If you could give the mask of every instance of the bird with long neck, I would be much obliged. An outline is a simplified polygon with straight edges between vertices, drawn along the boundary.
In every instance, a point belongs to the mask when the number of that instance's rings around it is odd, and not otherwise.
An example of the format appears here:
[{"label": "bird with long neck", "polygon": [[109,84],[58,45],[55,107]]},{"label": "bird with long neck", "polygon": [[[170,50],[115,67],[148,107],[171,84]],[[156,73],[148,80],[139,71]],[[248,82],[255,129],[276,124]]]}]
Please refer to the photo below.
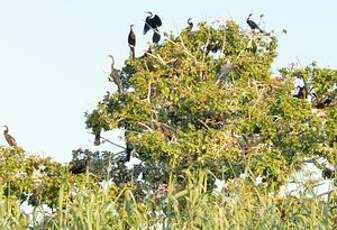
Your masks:
[{"label": "bird with long neck", "polygon": [[187,21],[188,26],[186,28],[187,31],[192,31],[193,27],[193,23],[192,20],[191,22],[192,18],[189,18]]},{"label": "bird with long neck", "polygon": [[306,86],[305,85],[303,86],[297,86],[298,90],[299,89],[297,94],[294,95],[294,97],[296,97],[300,99],[307,99],[308,95],[309,94]]},{"label": "bird with long neck", "polygon": [[111,67],[110,80],[112,80],[116,85],[119,93],[122,93],[123,91],[122,83],[121,81],[119,72],[114,67],[115,61],[113,56],[111,55],[106,55],[112,59]]},{"label": "bird with long neck", "polygon": [[250,13],[246,20],[247,23],[252,30],[258,29],[262,34],[264,32],[254,21],[250,19],[253,14],[251,13]]},{"label": "bird with long neck", "polygon": [[144,36],[150,29],[154,32],[152,39],[152,42],[155,43],[159,43],[161,36],[159,32],[159,27],[162,26],[162,22],[160,18],[156,13],[155,16],[152,12],[148,11],[144,12],[148,14],[148,15],[145,20],[145,22],[143,32]]},{"label": "bird with long neck", "polygon": [[136,40],[136,36],[133,30],[133,26],[135,25],[131,24],[130,27],[130,31],[128,37],[128,44],[130,48],[130,58],[133,59],[135,58],[135,52]]},{"label": "bird with long neck", "polygon": [[9,134],[8,135],[9,131],[9,130],[7,126],[5,125],[3,126],[5,129],[3,132],[4,135],[6,140],[9,145],[9,146],[13,147],[11,146],[17,146],[16,140]]}]

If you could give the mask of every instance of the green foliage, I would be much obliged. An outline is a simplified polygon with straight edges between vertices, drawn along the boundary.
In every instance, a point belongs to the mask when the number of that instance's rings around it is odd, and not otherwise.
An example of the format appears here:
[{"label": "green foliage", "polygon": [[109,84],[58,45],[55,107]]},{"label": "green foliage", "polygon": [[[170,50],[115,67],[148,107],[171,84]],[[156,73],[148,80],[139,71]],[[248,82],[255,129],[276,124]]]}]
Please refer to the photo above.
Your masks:
[{"label": "green foliage", "polygon": [[[8,148],[0,147],[0,154],[1,158],[0,165],[0,183],[3,189],[3,195],[10,197],[15,196],[21,203],[25,201],[35,206],[42,204],[47,204],[49,207],[54,208],[59,204],[59,191],[62,186],[65,193],[70,193],[70,191],[75,191],[80,186],[85,186],[89,189],[97,189],[96,181],[94,179],[84,175],[73,175],[69,173],[68,166],[64,166],[48,158],[43,158],[27,154],[20,148]],[[64,199],[69,200],[71,196],[65,196]]]},{"label": "green foliage", "polygon": [[[309,198],[305,195],[280,197],[270,195],[268,191],[261,187],[257,187],[249,181],[242,179],[229,180],[222,192],[207,192],[208,172],[204,171],[199,171],[186,176],[186,185],[182,187],[173,176],[166,187],[151,194],[145,200],[139,201],[134,197],[134,187],[126,186],[120,191],[116,191],[114,187],[94,193],[90,193],[84,188],[80,188],[72,201],[65,201],[62,206],[63,208],[51,214],[44,213],[39,221],[28,223],[28,217],[19,213],[16,200],[10,201],[4,196],[0,196],[0,212],[7,211],[0,218],[2,229],[25,229],[28,225],[33,229],[228,229],[233,228],[250,229],[329,229],[336,224],[337,213],[335,203],[337,193],[331,193],[326,201],[316,196]],[[63,191],[60,195],[61,199],[67,194]],[[6,205],[10,202],[15,206],[10,208]]]},{"label": "green foliage", "polygon": [[[304,192],[296,196],[279,196],[280,187],[288,182],[291,175],[302,168],[304,161],[317,156],[325,159],[335,167],[337,162],[337,70],[319,67],[314,63],[304,68],[289,67],[280,70],[281,77],[272,73],[271,66],[276,55],[277,39],[272,33],[259,33],[243,30],[232,20],[224,24],[212,25],[202,22],[195,31],[184,30],[178,35],[167,35],[163,44],[149,47],[151,51],[133,60],[127,60],[124,67],[119,71],[124,91],[120,93],[107,93],[92,112],[86,114],[86,124],[98,138],[101,131],[124,128],[127,147],[133,147],[131,153],[143,162],[132,169],[127,169],[125,153],[97,152],[79,149],[73,151],[73,159],[69,165],[62,165],[50,159],[29,155],[22,149],[0,147],[0,229],[105,229],[220,229],[239,228],[248,229],[329,228],[337,224],[336,189],[328,193],[325,200],[320,196],[315,196],[313,184],[305,185]],[[34,206],[33,219],[20,210],[20,203],[25,201]],[[219,178],[224,180],[224,189],[220,192],[214,192],[214,181]],[[336,169],[324,168],[324,176],[336,180]],[[39,210],[45,203],[52,209],[51,214]],[[99,184],[105,181],[111,185],[101,190]],[[262,184],[255,185],[256,176],[262,177]],[[43,214],[39,221],[37,215]],[[142,180],[137,179],[142,174]],[[245,178],[239,176],[244,173]]]},{"label": "green foliage", "polygon": [[87,168],[89,174],[94,175],[95,181],[99,182],[112,180],[117,186],[121,186],[130,181],[134,178],[137,178],[141,170],[140,166],[135,169],[128,169],[125,165],[125,157],[120,154],[114,154],[108,151],[98,152],[100,151],[93,152],[87,149],[78,149],[73,151],[73,156],[72,163],[73,167],[83,168],[83,174]]},{"label": "green foliage", "polygon": [[[336,163],[336,106],[331,105],[324,108],[324,117],[319,113],[315,113],[312,108],[317,98],[325,96],[332,100],[336,100],[336,70],[322,69],[314,65],[299,70],[291,68],[281,70],[282,76],[273,76],[271,66],[276,55],[277,39],[272,33],[258,33],[242,30],[234,21],[229,21],[224,24],[212,25],[202,22],[195,31],[184,31],[177,36],[170,34],[162,44],[151,48],[152,52],[126,62],[126,66],[121,72],[127,88],[125,93],[115,93],[104,97],[92,114],[87,114],[87,126],[95,131],[97,127],[107,130],[119,128],[121,121],[127,121],[125,133],[127,143],[133,143],[135,155],[143,161],[150,171],[154,171],[158,182],[167,180],[170,173],[183,176],[186,171],[206,168],[219,177],[225,179],[234,178],[245,172],[264,177],[264,184],[272,190],[276,190],[287,181],[291,173],[301,168],[304,159],[317,155],[324,156],[332,163]],[[296,84],[295,77],[306,80],[318,96],[310,102],[293,97]]]}]

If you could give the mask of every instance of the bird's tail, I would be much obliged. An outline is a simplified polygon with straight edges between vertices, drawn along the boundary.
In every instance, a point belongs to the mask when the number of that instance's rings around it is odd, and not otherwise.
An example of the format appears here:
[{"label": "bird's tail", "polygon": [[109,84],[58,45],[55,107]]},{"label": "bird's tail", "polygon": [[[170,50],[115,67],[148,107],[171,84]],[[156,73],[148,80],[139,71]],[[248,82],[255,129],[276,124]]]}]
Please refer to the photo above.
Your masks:
[{"label": "bird's tail", "polygon": [[263,31],[259,26],[258,29],[260,32],[260,33],[264,33],[264,29]]}]

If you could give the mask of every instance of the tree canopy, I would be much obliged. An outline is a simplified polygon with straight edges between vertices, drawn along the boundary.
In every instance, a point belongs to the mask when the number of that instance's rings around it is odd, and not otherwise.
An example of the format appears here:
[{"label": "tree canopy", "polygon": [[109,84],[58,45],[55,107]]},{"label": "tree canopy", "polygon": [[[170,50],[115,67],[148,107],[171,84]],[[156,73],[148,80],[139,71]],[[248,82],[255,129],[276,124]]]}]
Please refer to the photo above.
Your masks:
[{"label": "tree canopy", "polygon": [[320,67],[315,63],[303,68],[292,66],[280,69],[279,73],[273,73],[271,66],[277,54],[277,39],[273,32],[262,32],[248,31],[241,28],[233,21],[228,21],[224,24],[208,24],[202,21],[194,31],[184,30],[178,35],[168,34],[162,44],[152,46],[143,56],[127,60],[124,67],[119,71],[124,91],[106,94],[94,111],[87,115],[87,127],[92,129],[94,133],[120,128],[125,128],[125,137],[129,152],[142,161],[143,177],[152,183],[167,183],[169,175],[177,175],[184,184],[184,174],[197,169],[207,168],[216,176],[223,179],[234,178],[244,173],[263,177],[263,184],[270,189],[278,190],[279,186],[286,183],[291,173],[301,169],[305,160],[317,156],[322,156],[332,164],[336,165],[337,147],[337,91],[336,87],[337,71]]},{"label": "tree canopy", "polygon": [[[112,64],[112,73],[108,79],[119,90],[107,93],[92,112],[86,114],[86,124],[95,136],[93,144],[98,146],[102,141],[114,143],[113,137],[100,136],[102,132],[117,129],[124,129],[126,151],[117,152],[74,149],[72,161],[65,166],[50,159],[26,154],[21,147],[0,147],[0,225],[27,228],[30,215],[23,215],[18,204],[26,201],[36,207],[46,204],[53,210],[50,214],[44,212],[41,221],[34,219],[32,228],[70,228],[81,229],[89,226],[96,229],[110,227],[114,229],[145,228],[155,228],[160,225],[163,229],[226,228],[237,226],[269,229],[274,228],[305,227],[314,228],[336,224],[336,189],[329,190],[327,202],[313,192],[315,184],[309,183],[302,194],[297,197],[290,194],[279,197],[281,185],[286,185],[293,173],[301,170],[305,162],[311,162],[321,168],[324,177],[336,180],[337,144],[337,70],[319,67],[315,62],[305,67],[300,67],[294,64],[273,72],[272,65],[277,55],[277,38],[273,32],[244,30],[233,21],[211,24],[202,21],[195,30],[187,28],[179,34],[166,34],[163,44],[151,45],[146,53],[139,57],[126,60],[122,70],[117,70]],[[225,186],[221,192],[214,192],[216,178],[223,180]],[[139,158],[140,162],[131,169],[127,164],[131,157]],[[36,219],[38,212],[35,208],[31,216]],[[256,184],[256,177],[262,178],[262,183]],[[326,164],[321,163],[316,159],[326,159]]]}]

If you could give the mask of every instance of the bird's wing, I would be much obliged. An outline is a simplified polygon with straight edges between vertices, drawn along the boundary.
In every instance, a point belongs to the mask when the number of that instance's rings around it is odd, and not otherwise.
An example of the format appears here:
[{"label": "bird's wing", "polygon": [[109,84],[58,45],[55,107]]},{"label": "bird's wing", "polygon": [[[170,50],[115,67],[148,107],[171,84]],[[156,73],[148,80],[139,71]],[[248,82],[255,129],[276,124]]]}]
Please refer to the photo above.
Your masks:
[{"label": "bird's wing", "polygon": [[146,18],[144,26],[143,32],[144,36],[150,29],[151,25],[151,19],[150,18]]},{"label": "bird's wing", "polygon": [[256,29],[258,27],[256,23],[253,21],[249,19],[248,18],[247,23],[250,27],[252,29]]},{"label": "bird's wing", "polygon": [[6,138],[7,141],[10,146],[17,146],[17,142],[16,141],[11,135],[7,135]]},{"label": "bird's wing", "polygon": [[136,44],[136,39],[135,35],[131,30],[128,37],[128,41],[129,45],[135,46]]},{"label": "bird's wing", "polygon": [[152,20],[153,21],[155,26],[158,27],[162,26],[162,22],[159,16],[157,15],[155,15]]}]

